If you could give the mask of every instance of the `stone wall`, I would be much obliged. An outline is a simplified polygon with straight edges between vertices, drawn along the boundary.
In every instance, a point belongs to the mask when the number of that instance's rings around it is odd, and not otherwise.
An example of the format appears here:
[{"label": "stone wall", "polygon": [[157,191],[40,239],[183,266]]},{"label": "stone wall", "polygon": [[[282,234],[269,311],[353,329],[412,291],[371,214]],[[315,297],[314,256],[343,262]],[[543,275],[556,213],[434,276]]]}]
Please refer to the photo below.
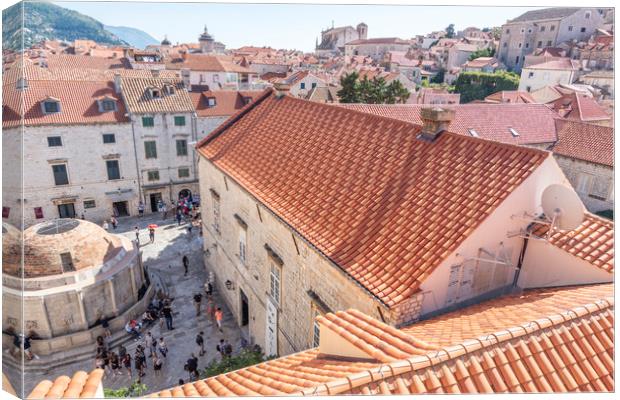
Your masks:
[{"label": "stone wall", "polygon": [[[614,185],[614,171],[612,167],[566,157],[554,153],[554,157],[566,176],[577,192],[582,201],[588,210],[592,212],[597,212],[607,210],[614,209],[613,189]],[[592,189],[596,182],[600,182],[600,184],[607,187],[607,195],[603,197],[593,197],[593,193]],[[583,189],[580,184],[580,176],[589,176],[590,181]]]},{"label": "stone wall", "polygon": [[[281,290],[278,312],[278,352],[281,356],[311,347],[314,318],[313,303],[325,307],[324,311],[335,311],[355,308],[377,319],[389,318],[388,310],[351,278],[307,243],[295,232],[232,180],[202,157],[199,163],[202,219],[204,230],[205,261],[208,269],[214,272],[218,289],[239,323],[241,322],[241,290],[249,300],[249,332],[253,341],[264,347],[266,340],[266,309],[270,296],[270,268],[281,268]],[[242,219],[246,225],[246,258],[244,262],[239,256],[239,238],[243,227],[237,219]],[[211,188],[219,195],[220,233],[215,231],[214,202]],[[265,243],[284,263],[279,267],[266,249]],[[225,281],[232,282],[231,289],[226,288]]]}]

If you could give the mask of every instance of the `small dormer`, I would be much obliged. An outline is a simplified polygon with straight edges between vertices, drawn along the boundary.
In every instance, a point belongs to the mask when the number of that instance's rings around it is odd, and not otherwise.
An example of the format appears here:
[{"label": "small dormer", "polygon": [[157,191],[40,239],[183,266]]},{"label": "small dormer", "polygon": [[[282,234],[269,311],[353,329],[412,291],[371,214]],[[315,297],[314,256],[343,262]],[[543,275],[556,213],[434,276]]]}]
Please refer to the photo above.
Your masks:
[{"label": "small dormer", "polygon": [[244,105],[250,104],[252,101],[252,97],[246,96],[245,97],[244,95],[243,100]]},{"label": "small dormer", "polygon": [[216,98],[212,96],[207,96],[209,97],[206,97],[207,106],[210,107],[215,107],[217,104]]},{"label": "small dormer", "polygon": [[105,96],[101,97],[97,99],[98,109],[99,107],[99,112],[104,113],[104,112],[117,111],[117,99],[111,96]]},{"label": "small dormer", "polygon": [[161,98],[161,91],[159,88],[153,87],[149,87],[146,89],[147,95],[150,99],[156,99]]},{"label": "small dormer", "polygon": [[174,85],[167,83],[165,85],[164,83],[163,91],[165,95],[171,95],[175,94],[175,89]]},{"label": "small dormer", "polygon": [[41,105],[42,111],[45,114],[52,114],[61,112],[61,107],[60,100],[51,96],[47,96],[44,100],[41,101]]}]

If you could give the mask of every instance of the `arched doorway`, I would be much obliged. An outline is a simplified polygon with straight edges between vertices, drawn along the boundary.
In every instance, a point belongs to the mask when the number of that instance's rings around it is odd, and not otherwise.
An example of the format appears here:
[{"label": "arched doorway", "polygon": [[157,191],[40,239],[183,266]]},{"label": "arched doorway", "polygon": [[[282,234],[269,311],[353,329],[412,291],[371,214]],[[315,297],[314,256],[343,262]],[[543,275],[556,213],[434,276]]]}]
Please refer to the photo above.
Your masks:
[{"label": "arched doorway", "polygon": [[184,189],[180,191],[178,195],[179,199],[190,198],[191,200],[191,191],[188,189]]}]

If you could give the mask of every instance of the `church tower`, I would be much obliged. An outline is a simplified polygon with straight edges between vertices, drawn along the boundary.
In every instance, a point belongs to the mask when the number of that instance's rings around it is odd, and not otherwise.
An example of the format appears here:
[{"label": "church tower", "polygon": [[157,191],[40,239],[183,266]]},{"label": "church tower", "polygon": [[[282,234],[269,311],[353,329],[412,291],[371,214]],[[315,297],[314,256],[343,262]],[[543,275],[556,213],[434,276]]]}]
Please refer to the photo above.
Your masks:
[{"label": "church tower", "polygon": [[208,32],[207,27],[205,24],[204,31],[199,37],[199,42],[202,54],[203,53],[209,54],[214,52],[214,39]]},{"label": "church tower", "polygon": [[359,36],[359,39],[366,40],[367,38],[367,34],[368,26],[363,22],[359,24],[358,24],[356,28],[357,31]]}]

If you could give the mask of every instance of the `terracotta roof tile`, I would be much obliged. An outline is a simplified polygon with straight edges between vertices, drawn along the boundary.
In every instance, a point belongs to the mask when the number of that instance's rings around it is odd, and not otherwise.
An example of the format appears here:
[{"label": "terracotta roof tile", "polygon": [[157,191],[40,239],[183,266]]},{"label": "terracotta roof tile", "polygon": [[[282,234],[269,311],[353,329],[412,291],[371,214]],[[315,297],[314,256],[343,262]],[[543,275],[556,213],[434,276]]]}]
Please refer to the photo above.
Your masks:
[{"label": "terracotta roof tile", "polygon": [[[454,119],[448,126],[449,131],[470,137],[472,128],[482,138],[512,144],[530,144],[551,143],[556,141],[555,120],[558,115],[542,104],[489,104],[480,103],[476,104],[441,105],[442,108],[452,108],[456,111]],[[363,104],[346,104],[340,103],[336,106],[396,119],[418,125],[422,125],[421,109],[429,106],[417,104],[395,105]],[[516,130],[518,137],[511,133],[510,128]]]},{"label": "terracotta roof tile", "polygon": [[[229,116],[233,115],[246,105],[244,99],[249,97],[250,101],[255,101],[264,91],[240,91],[218,90],[220,91],[188,92],[198,117],[206,117]],[[212,97],[216,99],[216,106],[208,106],[207,98]]]},{"label": "terracotta roof tile", "polygon": [[593,99],[585,95],[579,94],[574,92],[563,95],[547,105],[562,117],[566,119],[586,122],[591,121],[606,121],[611,120],[612,116],[606,112],[605,108],[600,105]]},{"label": "terracotta roof tile", "polygon": [[[583,223],[575,229],[570,231],[565,231],[555,230],[547,240],[551,244],[574,256],[582,259],[599,268],[611,273],[614,273],[614,222],[594,215],[587,212]],[[547,237],[549,225],[537,224],[533,226],[532,234],[539,237]]]},{"label": "terracotta roof tile", "polygon": [[[194,112],[194,105],[187,91],[183,86],[181,79],[152,78],[143,78],[121,77],[121,92],[129,110],[132,113],[184,112]],[[151,98],[148,94],[148,88],[155,88],[160,90],[160,98]],[[167,85],[171,85],[174,89],[174,93],[169,94],[163,89]]]},{"label": "terracotta roof tile", "polygon": [[186,68],[195,71],[228,72],[255,74],[252,70],[235,63],[231,57],[200,54],[184,54],[183,57],[169,59],[165,61],[166,69],[177,70]]},{"label": "terracotta roof tile", "polygon": [[[258,100],[241,115],[235,116],[197,146],[202,154],[245,188],[332,261],[388,306],[392,306],[411,296],[423,281],[501,202],[516,187],[548,156],[546,152],[501,144],[446,132],[432,143],[417,139],[419,129],[408,123],[285,96],[281,99],[272,94]],[[454,223],[453,235],[447,235],[437,220]]]},{"label": "terracotta roof tile", "polygon": [[27,399],[60,398],[91,398],[95,397],[98,388],[102,381],[104,372],[103,369],[95,369],[89,374],[83,371],[79,371],[74,374],[72,378],[65,376],[60,376],[53,382],[46,380],[39,382],[28,396]]},{"label": "terracotta roof tile", "polygon": [[501,91],[497,92],[485,97],[485,102],[500,103],[536,103],[536,100],[531,96],[529,92],[523,91],[518,91],[515,90],[511,91]]},{"label": "terracotta roof tile", "polygon": [[[49,125],[64,125],[102,123],[121,123],[130,121],[125,115],[126,111],[123,101],[116,101],[117,111],[101,112],[96,100],[102,96],[109,96],[116,97],[113,82],[98,81],[94,82],[86,81],[66,81],[61,84],[57,81],[49,80],[28,81],[28,88],[22,91],[16,89],[14,84],[3,86],[3,128],[20,126],[23,122],[26,126]],[[49,97],[60,100],[60,112],[47,114],[43,113],[41,102]],[[24,109],[22,121],[22,97]]]}]

